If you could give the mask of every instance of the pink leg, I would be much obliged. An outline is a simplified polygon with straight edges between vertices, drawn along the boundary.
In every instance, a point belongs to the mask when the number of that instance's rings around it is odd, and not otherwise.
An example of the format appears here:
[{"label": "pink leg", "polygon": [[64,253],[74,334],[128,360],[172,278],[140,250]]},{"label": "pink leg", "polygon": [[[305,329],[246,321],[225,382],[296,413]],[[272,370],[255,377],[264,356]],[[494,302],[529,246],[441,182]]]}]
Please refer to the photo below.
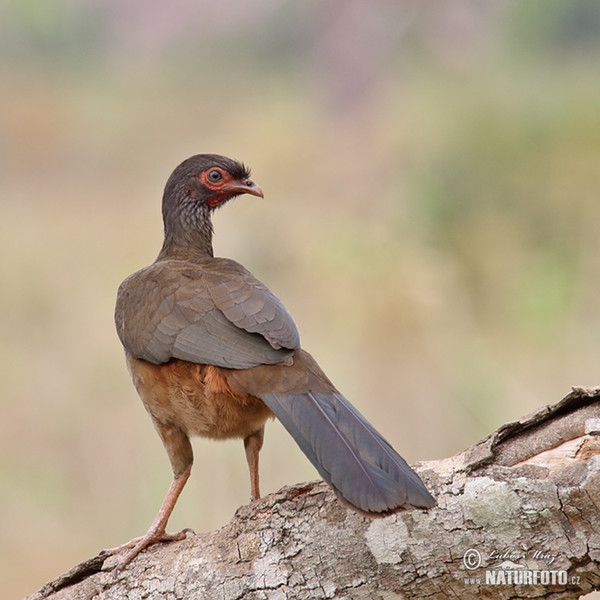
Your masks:
[{"label": "pink leg", "polygon": [[187,528],[179,532],[173,533],[166,533],[166,525],[178,499],[190,475],[193,461],[193,454],[188,435],[176,426],[166,423],[162,423],[153,419],[156,428],[168,453],[173,468],[174,478],[158,513],[145,535],[134,539],[124,544],[104,551],[113,554],[130,549],[114,570],[120,571],[143,550],[154,543],[181,540],[185,539],[186,533],[193,531]]},{"label": "pink leg", "polygon": [[135,538],[124,544],[104,551],[108,553],[115,554],[130,548],[129,552],[124,556],[114,570],[120,571],[138,555],[143,550],[154,543],[181,540],[185,539],[187,532],[193,531],[187,528],[179,532],[173,533],[167,533],[165,528],[179,496],[185,485],[191,473],[191,466],[187,471],[174,479],[170,487],[158,513],[145,535],[141,537]]},{"label": "pink leg", "polygon": [[264,426],[259,430],[251,434],[244,439],[244,445],[250,474],[251,494],[251,500],[260,498],[259,479],[259,453],[263,443],[264,431]]}]

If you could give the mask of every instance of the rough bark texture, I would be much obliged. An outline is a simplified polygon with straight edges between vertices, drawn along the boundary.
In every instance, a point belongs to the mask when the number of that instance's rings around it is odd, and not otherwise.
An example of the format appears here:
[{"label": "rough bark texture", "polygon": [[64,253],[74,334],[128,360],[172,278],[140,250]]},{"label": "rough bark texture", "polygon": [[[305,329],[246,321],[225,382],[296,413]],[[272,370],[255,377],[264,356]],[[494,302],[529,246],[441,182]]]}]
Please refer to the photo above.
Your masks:
[{"label": "rough bark texture", "polygon": [[79,565],[30,596],[27,600],[140,599],[168,599],[199,598],[233,600],[338,599],[552,598],[575,599],[600,587],[600,389],[576,388],[561,401],[504,426],[474,446],[453,457],[417,465],[416,469],[436,498],[439,506],[427,512],[412,511],[377,520],[368,520],[342,507],[322,481],[297,485],[240,508],[229,524],[214,532],[191,536],[185,541],[152,547],[116,576],[111,571],[117,558],[99,555]]}]

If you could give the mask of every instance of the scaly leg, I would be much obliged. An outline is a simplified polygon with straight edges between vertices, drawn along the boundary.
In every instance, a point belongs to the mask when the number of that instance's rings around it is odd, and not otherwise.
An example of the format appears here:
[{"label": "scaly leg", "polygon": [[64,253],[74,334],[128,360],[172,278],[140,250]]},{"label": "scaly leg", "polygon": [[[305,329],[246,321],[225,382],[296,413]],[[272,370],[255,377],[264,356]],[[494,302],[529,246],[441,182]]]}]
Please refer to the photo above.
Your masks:
[{"label": "scaly leg", "polygon": [[264,425],[262,428],[244,438],[244,446],[250,474],[251,494],[251,501],[260,498],[259,479],[259,453],[262,447],[264,435]]},{"label": "scaly leg", "polygon": [[159,542],[176,541],[185,539],[187,532],[194,532],[188,528],[176,533],[166,533],[167,522],[184,487],[190,475],[193,461],[193,454],[189,438],[185,432],[175,425],[161,423],[153,419],[156,428],[168,453],[174,473],[174,478],[158,513],[145,535],[141,537],[135,538],[124,544],[104,551],[104,552],[114,554],[130,549],[116,567],[114,571],[120,571],[143,550],[153,544]]},{"label": "scaly leg", "polygon": [[179,496],[188,479],[191,472],[191,466],[186,473],[174,478],[159,511],[147,532],[144,536],[135,538],[126,543],[111,549],[104,550],[103,552],[115,554],[130,548],[128,552],[114,569],[119,572],[140,553],[144,549],[153,544],[160,542],[177,541],[185,539],[187,532],[193,532],[191,529],[187,528],[175,533],[167,533],[165,528]]}]

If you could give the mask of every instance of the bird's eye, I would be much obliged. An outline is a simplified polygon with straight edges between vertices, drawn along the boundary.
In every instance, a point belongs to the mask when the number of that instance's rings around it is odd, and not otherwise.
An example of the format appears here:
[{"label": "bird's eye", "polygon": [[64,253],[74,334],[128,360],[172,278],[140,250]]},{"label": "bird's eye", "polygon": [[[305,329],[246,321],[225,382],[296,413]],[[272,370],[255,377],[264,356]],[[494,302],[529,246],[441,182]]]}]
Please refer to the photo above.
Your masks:
[{"label": "bird's eye", "polygon": [[208,172],[208,178],[211,182],[215,183],[221,181],[223,177],[220,171],[214,169]]}]

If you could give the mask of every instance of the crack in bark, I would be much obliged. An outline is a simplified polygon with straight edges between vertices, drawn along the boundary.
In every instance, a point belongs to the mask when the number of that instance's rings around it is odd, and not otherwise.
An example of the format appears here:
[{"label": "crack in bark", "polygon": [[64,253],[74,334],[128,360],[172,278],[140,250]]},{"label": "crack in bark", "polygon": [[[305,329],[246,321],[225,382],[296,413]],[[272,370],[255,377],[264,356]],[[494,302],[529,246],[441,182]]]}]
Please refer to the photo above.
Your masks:
[{"label": "crack in bark", "polygon": [[[292,486],[238,509],[230,524],[212,533],[193,536],[186,541],[158,546],[143,553],[116,579],[104,567],[107,556],[99,555],[75,567],[31,596],[28,600],[124,600],[132,595],[162,600],[191,597],[236,600],[348,597],[383,597],[399,593],[406,599],[474,598],[484,596],[503,599],[535,597],[573,599],[600,587],[600,516],[598,494],[600,487],[600,444],[585,422],[600,415],[600,389],[575,389],[561,401],[505,426],[455,457],[420,464],[416,467],[438,500],[438,507],[428,512],[411,511],[371,522],[340,506],[330,490],[321,481]],[[554,550],[559,569],[568,569],[569,576],[580,577],[580,586],[570,583],[560,589],[533,586],[488,586],[474,583],[486,568],[498,568],[489,551],[514,547],[526,554],[537,548]],[[462,563],[466,550],[478,550],[483,558],[480,570],[468,571]],[[535,465],[536,457],[554,448],[558,451],[543,456]]]}]

